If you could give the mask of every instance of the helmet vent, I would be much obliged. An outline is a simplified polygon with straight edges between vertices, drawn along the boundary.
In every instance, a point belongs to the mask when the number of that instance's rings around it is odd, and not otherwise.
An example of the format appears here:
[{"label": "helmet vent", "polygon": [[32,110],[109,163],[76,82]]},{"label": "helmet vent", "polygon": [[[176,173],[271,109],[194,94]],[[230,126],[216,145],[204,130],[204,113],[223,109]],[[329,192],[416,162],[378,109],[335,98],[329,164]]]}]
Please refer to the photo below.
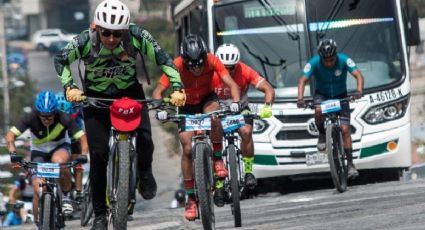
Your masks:
[{"label": "helmet vent", "polygon": [[116,15],[111,15],[111,23],[114,24],[115,22]]},{"label": "helmet vent", "polygon": [[122,14],[119,20],[119,24],[121,24],[123,20],[124,16]]},{"label": "helmet vent", "polygon": [[106,23],[107,19],[107,16],[105,12],[103,14],[103,19]]}]

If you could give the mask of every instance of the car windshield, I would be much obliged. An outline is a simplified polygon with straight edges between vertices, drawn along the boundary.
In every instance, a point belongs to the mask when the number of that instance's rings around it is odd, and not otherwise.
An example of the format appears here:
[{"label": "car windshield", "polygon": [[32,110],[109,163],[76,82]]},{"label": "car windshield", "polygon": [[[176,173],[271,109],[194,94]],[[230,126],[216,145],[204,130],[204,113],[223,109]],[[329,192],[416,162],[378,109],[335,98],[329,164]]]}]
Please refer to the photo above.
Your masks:
[{"label": "car windshield", "polygon": [[[332,1],[328,0],[254,0],[218,5],[214,9],[215,41],[214,48],[223,43],[233,43],[241,50],[241,60],[256,70],[270,82],[275,89],[277,97],[283,99],[297,97],[297,82],[302,73],[304,66],[311,56],[315,55],[318,41],[325,38],[334,38],[338,44],[338,50],[347,54],[355,61],[365,77],[365,88],[375,90],[400,80],[403,75],[403,65],[400,44],[397,34],[394,1],[383,0],[365,1],[348,1],[336,0]],[[355,89],[356,83],[354,77],[348,77],[348,90]],[[249,96],[262,98],[264,94],[252,89]],[[306,97],[315,90],[306,86]]]}]

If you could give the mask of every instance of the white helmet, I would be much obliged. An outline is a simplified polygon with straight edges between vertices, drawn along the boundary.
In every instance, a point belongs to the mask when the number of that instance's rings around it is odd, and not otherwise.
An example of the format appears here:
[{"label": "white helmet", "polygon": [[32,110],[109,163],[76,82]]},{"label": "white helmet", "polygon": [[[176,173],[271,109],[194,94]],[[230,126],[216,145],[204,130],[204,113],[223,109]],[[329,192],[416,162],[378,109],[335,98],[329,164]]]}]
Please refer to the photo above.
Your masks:
[{"label": "white helmet", "polygon": [[107,29],[116,30],[125,30],[129,28],[130,18],[130,12],[128,8],[125,4],[118,0],[105,0],[98,5],[95,11],[94,17],[94,21],[96,26],[100,26]]},{"label": "white helmet", "polygon": [[225,43],[218,47],[218,48],[216,52],[216,56],[221,60],[224,65],[230,66],[235,65],[239,62],[240,58],[240,52],[238,48],[234,45],[230,43]]}]

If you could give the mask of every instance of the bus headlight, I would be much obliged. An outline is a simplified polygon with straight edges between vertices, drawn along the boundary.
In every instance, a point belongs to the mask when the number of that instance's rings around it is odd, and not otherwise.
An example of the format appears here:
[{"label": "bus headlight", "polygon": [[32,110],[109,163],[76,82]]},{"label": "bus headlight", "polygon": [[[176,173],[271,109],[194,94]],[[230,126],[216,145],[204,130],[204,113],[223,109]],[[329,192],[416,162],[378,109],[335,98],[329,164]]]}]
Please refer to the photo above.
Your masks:
[{"label": "bus headlight", "polygon": [[398,119],[402,117],[403,117],[406,112],[408,105],[410,96],[408,95],[393,102],[386,104],[376,106],[371,108],[367,111],[365,115],[362,116],[362,119],[369,124],[377,124],[389,121]]},{"label": "bus headlight", "polygon": [[255,119],[253,123],[253,132],[254,134],[258,134],[262,133],[268,128],[269,124],[264,120]]}]

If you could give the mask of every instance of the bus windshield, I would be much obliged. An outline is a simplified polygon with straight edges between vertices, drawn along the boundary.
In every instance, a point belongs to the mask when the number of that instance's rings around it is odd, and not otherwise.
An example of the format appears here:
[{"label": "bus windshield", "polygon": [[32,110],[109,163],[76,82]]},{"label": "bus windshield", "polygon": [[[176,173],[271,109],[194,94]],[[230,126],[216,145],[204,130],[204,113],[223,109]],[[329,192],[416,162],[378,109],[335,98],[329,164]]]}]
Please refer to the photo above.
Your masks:
[{"label": "bus windshield", "polygon": [[[295,98],[297,94],[297,85],[298,79],[302,74],[302,69],[311,56],[316,54],[316,49],[319,39],[332,38],[338,43],[338,51],[345,53],[355,61],[365,78],[365,89],[376,90],[400,80],[403,76],[402,69],[404,69],[402,58],[402,52],[397,32],[394,1],[383,0],[365,1],[319,0],[253,0],[251,1],[239,1],[227,4],[218,5],[214,7],[214,48],[224,43],[233,43],[240,49],[242,61],[256,70],[270,82],[275,89],[277,98]],[[356,83],[354,77],[348,77],[348,91],[356,89]],[[251,97],[263,97],[262,93],[253,90],[249,92]],[[314,92],[314,88],[306,90],[306,96]]]}]

